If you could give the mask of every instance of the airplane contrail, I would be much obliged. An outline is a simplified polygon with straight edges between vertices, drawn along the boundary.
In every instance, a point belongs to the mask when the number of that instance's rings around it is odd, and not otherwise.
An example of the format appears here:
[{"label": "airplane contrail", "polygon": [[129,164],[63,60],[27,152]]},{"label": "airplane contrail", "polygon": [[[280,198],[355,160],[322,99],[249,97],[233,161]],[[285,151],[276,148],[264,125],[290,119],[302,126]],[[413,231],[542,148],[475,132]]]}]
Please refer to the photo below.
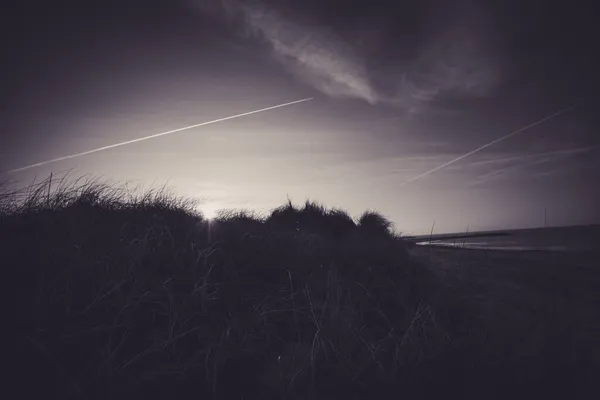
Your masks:
[{"label": "airplane contrail", "polygon": [[168,131],[155,134],[148,136],[114,144],[79,153],[69,155],[41,162],[7,171],[7,173],[14,173],[41,166],[51,163],[61,161],[78,157],[109,149],[126,145],[174,133],[185,130],[216,123],[266,111],[291,105],[312,100],[313,97],[303,99],[256,110],[222,118],[189,126]]},{"label": "airplane contrail", "polygon": [[578,106],[576,104],[568,107],[548,116],[534,122],[510,133],[506,135],[494,140],[452,160],[445,163],[428,171],[410,179],[402,183],[401,185],[405,185],[412,182],[431,174],[456,162],[465,158],[479,151],[499,142],[524,131],[528,129],[538,125],[546,121],[564,113]]}]

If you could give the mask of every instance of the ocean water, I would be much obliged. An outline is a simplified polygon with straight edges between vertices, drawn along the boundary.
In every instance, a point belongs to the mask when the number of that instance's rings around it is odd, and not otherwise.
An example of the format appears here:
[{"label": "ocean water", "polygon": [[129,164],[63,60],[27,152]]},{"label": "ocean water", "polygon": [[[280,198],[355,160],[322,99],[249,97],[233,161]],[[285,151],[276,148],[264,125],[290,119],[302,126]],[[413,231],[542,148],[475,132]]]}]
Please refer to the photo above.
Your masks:
[{"label": "ocean water", "polygon": [[474,236],[463,238],[435,238],[430,242],[426,240],[418,241],[419,246],[427,244],[475,249],[487,249],[513,251],[526,251],[530,250],[574,252],[600,251],[600,225],[587,225],[585,226],[556,227],[487,232],[489,234],[499,233],[499,236],[475,236],[483,233],[473,232]]}]

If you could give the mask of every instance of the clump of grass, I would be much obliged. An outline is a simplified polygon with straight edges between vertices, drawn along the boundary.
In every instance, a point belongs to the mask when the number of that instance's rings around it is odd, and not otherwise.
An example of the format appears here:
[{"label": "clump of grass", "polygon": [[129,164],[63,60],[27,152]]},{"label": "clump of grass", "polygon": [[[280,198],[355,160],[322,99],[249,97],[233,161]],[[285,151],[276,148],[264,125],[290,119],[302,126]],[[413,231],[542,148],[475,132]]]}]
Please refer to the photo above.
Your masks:
[{"label": "clump of grass", "polygon": [[386,236],[390,235],[393,227],[393,223],[378,213],[373,211],[365,211],[360,217],[358,222],[358,226],[373,235]]}]

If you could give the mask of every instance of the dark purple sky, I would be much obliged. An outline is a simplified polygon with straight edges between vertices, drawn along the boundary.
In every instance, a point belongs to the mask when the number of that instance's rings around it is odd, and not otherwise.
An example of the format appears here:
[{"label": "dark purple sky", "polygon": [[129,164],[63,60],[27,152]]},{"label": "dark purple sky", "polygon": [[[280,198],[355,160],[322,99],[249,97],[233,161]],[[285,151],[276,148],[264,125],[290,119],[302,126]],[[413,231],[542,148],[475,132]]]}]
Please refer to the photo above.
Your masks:
[{"label": "dark purple sky", "polygon": [[[264,211],[283,203],[288,195],[298,204],[308,198],[358,214],[367,209],[375,209],[392,219],[400,232],[427,233],[435,219],[437,232],[540,226],[547,208],[549,225],[600,223],[597,175],[600,170],[598,121],[595,95],[599,87],[595,20],[591,2],[515,1],[364,1],[318,0],[287,1],[193,0],[111,0],[94,2],[19,2],[3,11],[3,98],[1,106],[0,177],[25,183],[74,168],[74,177],[87,173],[119,183],[130,182],[148,188],[166,183],[182,195],[201,198],[200,209],[210,212],[220,208],[247,208]],[[308,97],[314,100],[11,173],[7,171],[52,159]],[[494,140],[574,104],[578,107],[407,184],[403,183]]]}]

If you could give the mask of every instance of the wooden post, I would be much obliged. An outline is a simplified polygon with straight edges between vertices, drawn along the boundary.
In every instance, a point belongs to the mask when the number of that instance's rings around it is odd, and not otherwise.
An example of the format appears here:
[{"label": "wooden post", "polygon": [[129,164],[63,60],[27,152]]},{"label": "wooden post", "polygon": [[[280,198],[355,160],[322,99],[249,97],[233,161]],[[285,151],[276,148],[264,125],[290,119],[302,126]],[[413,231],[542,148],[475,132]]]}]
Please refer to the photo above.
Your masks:
[{"label": "wooden post", "polygon": [[432,237],[433,231],[435,224],[436,221],[434,219],[434,222],[433,222],[430,234],[430,236],[428,244],[431,244]]}]

